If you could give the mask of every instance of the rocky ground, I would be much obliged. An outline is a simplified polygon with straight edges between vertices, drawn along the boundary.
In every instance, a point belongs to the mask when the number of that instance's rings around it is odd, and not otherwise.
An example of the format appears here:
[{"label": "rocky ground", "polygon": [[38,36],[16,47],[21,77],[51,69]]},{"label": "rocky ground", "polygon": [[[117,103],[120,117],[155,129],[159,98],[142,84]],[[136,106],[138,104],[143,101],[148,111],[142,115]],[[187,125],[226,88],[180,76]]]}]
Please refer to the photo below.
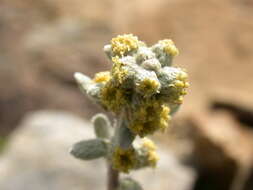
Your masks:
[{"label": "rocky ground", "polygon": [[78,71],[83,72],[92,76],[95,72],[107,69],[111,67],[101,49],[115,34],[128,33],[133,33],[150,44],[164,38],[173,38],[181,52],[180,56],[176,58],[175,63],[187,69],[190,75],[191,87],[185,101],[181,114],[189,113],[193,110],[205,110],[215,101],[227,101],[249,106],[251,110],[253,106],[251,95],[253,91],[252,84],[253,38],[252,34],[253,28],[253,6],[250,0],[234,1],[225,0],[219,1],[209,0],[205,1],[193,0],[168,1],[164,0],[153,1],[141,0],[136,1],[106,0],[102,3],[97,0],[74,0],[70,2],[65,0],[40,0],[36,1],[2,0],[0,8],[0,110],[1,134],[6,134],[13,129],[27,111],[48,108],[69,110],[89,118],[98,109],[79,93],[73,80],[73,72]]},{"label": "rocky ground", "polygon": [[[76,142],[84,139],[88,139],[94,137],[93,128],[90,123],[67,112],[47,111],[38,111],[27,115],[23,122],[11,136],[9,142],[6,147],[0,158],[0,189],[9,190],[76,190],[91,189],[102,190],[106,189],[106,166],[104,160],[101,159],[93,161],[80,161],[72,157],[69,153],[71,146]],[[168,149],[161,148],[159,152],[161,159],[156,169],[146,169],[134,172],[131,176],[139,181],[145,189],[154,190],[160,189],[183,190],[190,190],[196,178],[196,174],[193,169],[184,165],[178,161]]]},{"label": "rocky ground", "polygon": [[102,51],[102,47],[115,35],[123,33],[133,33],[143,40],[151,44],[163,38],[172,38],[176,43],[181,53],[174,62],[189,71],[191,86],[181,109],[174,120],[174,127],[165,135],[157,135],[157,139],[163,141],[176,156],[176,160],[180,160],[193,167],[198,174],[193,189],[207,189],[212,184],[211,189],[252,189],[253,173],[252,129],[253,123],[253,78],[252,74],[253,66],[253,34],[253,4],[251,0],[222,0],[218,1],[212,0],[203,1],[199,0],[159,0],[155,1],[147,0],[128,1],[118,0],[106,0],[102,1],[94,0],[28,0],[24,1],[16,0],[1,0],[0,9],[0,136],[5,137],[17,127],[27,112],[43,109],[66,110],[87,119],[97,112],[101,110],[80,93],[73,79],[73,72],[78,71],[93,76],[95,72],[108,69],[110,65]]}]

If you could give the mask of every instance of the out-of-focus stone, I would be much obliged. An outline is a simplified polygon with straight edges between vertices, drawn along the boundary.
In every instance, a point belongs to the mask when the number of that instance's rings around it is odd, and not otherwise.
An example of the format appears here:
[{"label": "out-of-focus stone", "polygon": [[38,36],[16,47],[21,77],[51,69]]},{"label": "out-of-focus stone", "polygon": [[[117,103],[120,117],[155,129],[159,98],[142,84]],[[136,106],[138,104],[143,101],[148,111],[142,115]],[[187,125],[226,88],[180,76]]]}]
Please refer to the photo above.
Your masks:
[{"label": "out-of-focus stone", "polygon": [[[78,89],[73,77],[73,73],[77,71],[86,73],[92,77],[95,72],[105,69],[111,65],[105,61],[106,57],[103,53],[102,48],[104,44],[109,38],[110,28],[106,23],[94,22],[90,22],[85,19],[61,18],[46,22],[37,20],[37,24],[30,18],[34,18],[34,12],[26,11],[27,7],[24,5],[18,8],[6,2],[6,8],[4,9],[5,2],[0,9],[2,15],[0,19],[0,25],[6,26],[0,29],[0,39],[5,38],[0,45],[0,119],[1,123],[0,134],[7,134],[19,121],[26,112],[38,109],[63,109],[90,116],[95,112],[96,108]],[[27,28],[25,24],[21,27],[17,23],[23,23],[22,17],[13,13],[19,14],[20,12],[28,16],[26,22],[33,23]],[[18,32],[12,28],[12,24],[20,27],[24,32]],[[5,9],[9,10],[8,14]],[[17,38],[15,41],[13,36]]]},{"label": "out-of-focus stone", "polygon": [[[73,189],[77,190],[90,189],[102,190],[106,188],[106,168],[105,163],[101,159],[90,161],[81,161],[74,158],[69,154],[70,147],[76,142],[85,139],[93,138],[94,136],[92,127],[90,123],[68,113],[53,111],[39,111],[28,115],[19,127],[12,134],[6,147],[0,158],[0,189],[9,190],[68,190]],[[161,160],[159,161],[157,169],[146,169],[134,172],[129,174],[140,182],[144,189],[153,190],[161,189],[180,190],[190,190],[195,178],[195,174],[193,170],[180,164],[170,152],[166,151],[165,147],[159,145]]]},{"label": "out-of-focus stone", "polygon": [[[253,81],[252,68],[253,18],[251,0],[223,0],[219,1],[209,0],[181,0],[177,1],[157,0],[138,0],[134,1],[112,0],[70,0],[28,0],[24,1],[16,0],[2,0],[0,7],[0,79],[0,121],[2,125],[0,131],[2,135],[5,129],[13,128],[26,111],[38,109],[57,109],[62,108],[91,116],[93,106],[77,92],[72,77],[72,72],[79,71],[91,75],[96,71],[105,70],[110,66],[105,63],[105,57],[101,49],[115,34],[132,33],[137,35],[143,40],[151,44],[162,38],[172,38],[182,53],[176,58],[175,63],[186,68],[189,73],[191,86],[180,114],[190,113],[193,107],[199,110],[204,110],[212,95],[218,93],[223,97],[232,99],[236,97],[243,100],[248,104],[253,104],[252,100],[253,88],[251,84]],[[87,105],[88,109],[83,108]]]},{"label": "out-of-focus stone", "polygon": [[188,120],[188,124],[191,128],[191,137],[194,143],[193,160],[199,170],[200,177],[196,184],[196,189],[201,188],[202,183],[210,183],[214,189],[229,189],[238,190],[246,188],[246,182],[250,177],[249,172],[253,165],[253,131],[250,129],[241,127],[239,123],[233,119],[230,114],[219,112],[214,114],[206,113],[196,113]]},{"label": "out-of-focus stone", "polygon": [[99,190],[104,186],[105,180],[105,168],[101,160],[95,160],[92,162],[83,162],[76,159],[69,154],[69,152],[71,145],[78,141],[85,139],[94,137],[92,128],[89,123],[79,118],[67,113],[51,111],[42,111],[28,115],[21,125],[12,135],[0,159],[0,173],[1,177],[0,182],[0,189],[11,190],[46,190],[81,189],[92,189],[97,186]]}]

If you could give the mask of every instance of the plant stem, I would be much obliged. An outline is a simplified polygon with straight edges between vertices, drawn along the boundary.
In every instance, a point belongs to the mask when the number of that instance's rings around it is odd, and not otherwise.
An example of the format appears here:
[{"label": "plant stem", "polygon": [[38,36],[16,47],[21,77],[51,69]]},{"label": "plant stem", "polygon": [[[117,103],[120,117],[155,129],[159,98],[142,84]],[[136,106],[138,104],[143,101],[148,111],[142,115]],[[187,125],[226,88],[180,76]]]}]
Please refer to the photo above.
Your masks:
[{"label": "plant stem", "polygon": [[107,184],[108,182],[107,190],[117,190],[117,189],[119,185],[119,173],[118,171],[113,169],[111,165],[112,164],[108,164],[108,171],[107,176],[108,178],[107,181],[108,179]]}]

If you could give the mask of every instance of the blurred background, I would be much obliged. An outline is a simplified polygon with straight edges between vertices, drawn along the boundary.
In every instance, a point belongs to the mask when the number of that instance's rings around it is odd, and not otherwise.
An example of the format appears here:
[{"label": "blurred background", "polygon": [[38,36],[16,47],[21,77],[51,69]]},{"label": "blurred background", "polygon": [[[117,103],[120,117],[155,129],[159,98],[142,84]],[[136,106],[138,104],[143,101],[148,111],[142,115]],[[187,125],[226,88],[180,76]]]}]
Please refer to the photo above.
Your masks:
[{"label": "blurred background", "polygon": [[173,119],[172,126],[165,134],[157,134],[154,138],[156,142],[160,143],[161,163],[155,171],[146,170],[135,175],[143,186],[150,190],[166,189],[177,190],[253,190],[253,44],[253,0],[140,0],[22,0],[1,0],[0,7],[0,147],[0,190],[58,190],[105,189],[105,168],[101,161],[85,163],[71,159],[66,150],[72,143],[83,138],[89,138],[92,132],[88,121],[92,115],[102,110],[81,94],[73,78],[73,73],[77,71],[82,72],[92,77],[97,71],[108,70],[111,66],[102,50],[103,46],[109,42],[111,38],[119,34],[132,33],[151,45],[162,39],[169,38],[173,39],[181,53],[174,61],[175,65],[187,69],[191,84],[181,109]]}]

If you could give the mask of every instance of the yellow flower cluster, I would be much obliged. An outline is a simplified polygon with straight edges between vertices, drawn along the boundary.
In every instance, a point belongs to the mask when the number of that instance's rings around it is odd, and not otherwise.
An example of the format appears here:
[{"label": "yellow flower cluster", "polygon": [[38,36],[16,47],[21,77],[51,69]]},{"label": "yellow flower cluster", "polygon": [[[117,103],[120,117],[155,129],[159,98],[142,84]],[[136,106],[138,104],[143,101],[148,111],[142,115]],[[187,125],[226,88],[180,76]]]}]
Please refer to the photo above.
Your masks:
[{"label": "yellow flower cluster", "polygon": [[130,94],[129,90],[122,88],[124,82],[128,82],[127,80],[128,76],[128,72],[124,67],[124,63],[121,62],[118,57],[114,57],[113,59],[112,57],[113,65],[111,72],[109,75],[108,79],[105,84],[101,89],[101,94],[100,92],[101,97],[101,101],[102,103],[107,109],[116,113],[120,111],[123,107],[125,105],[129,102],[129,94]]},{"label": "yellow flower cluster", "polygon": [[132,114],[133,119],[130,122],[129,127],[131,131],[135,134],[141,136],[139,137],[143,137],[149,134],[152,134],[159,129],[164,130],[168,127],[170,119],[171,119],[169,114],[170,112],[170,108],[166,105],[157,101],[153,100],[149,101],[147,101],[143,104],[139,106],[136,110],[133,110],[133,116]]},{"label": "yellow flower cluster", "polygon": [[[165,68],[165,67],[160,68],[161,71],[157,72],[146,70],[136,63],[136,56],[139,52],[138,47],[147,47],[141,43],[137,37],[130,34],[124,34],[116,37],[111,40],[111,49],[110,58],[113,63],[111,71],[97,73],[93,80],[96,83],[100,83],[99,88],[99,101],[104,108],[117,114],[125,110],[129,121],[128,127],[135,135],[139,135],[141,137],[151,134],[158,130],[163,130],[167,128],[171,118],[169,105],[174,104],[181,104],[186,93],[186,89],[189,85],[186,72],[169,67]],[[162,52],[174,56],[178,54],[178,51],[173,41],[166,39],[158,42],[158,46]],[[164,70],[164,77],[160,77],[158,73]],[[134,50],[138,50],[132,54],[130,53]],[[150,53],[148,50],[143,53]],[[169,72],[165,72],[166,68]]]},{"label": "yellow flower cluster", "polygon": [[154,143],[150,139],[146,138],[144,138],[142,143],[140,147],[136,149],[132,147],[128,149],[123,149],[119,147],[116,147],[112,155],[112,160],[113,168],[119,171],[126,173],[133,169],[145,167],[149,166],[152,167],[156,167],[157,161],[158,163],[159,158],[158,154],[156,152],[156,147]]},{"label": "yellow flower cluster", "polygon": [[104,71],[106,72],[100,72],[95,74],[95,76],[93,80],[94,82],[99,83],[108,82],[110,79],[111,78],[110,73],[109,71]]},{"label": "yellow flower cluster", "polygon": [[125,34],[123,35],[119,35],[111,40],[111,44],[112,50],[114,54],[115,55],[122,56],[129,52],[138,48],[138,42],[139,42],[137,37],[132,35],[133,34]]},{"label": "yellow flower cluster", "polygon": [[145,149],[147,156],[148,165],[152,167],[156,167],[157,163],[159,159],[159,157],[157,153],[156,152],[156,147],[153,141],[147,138],[144,138],[143,140],[142,147]]},{"label": "yellow flower cluster", "polygon": [[[173,41],[169,39],[162,40],[150,47],[143,42],[139,41],[137,37],[131,34],[123,34],[112,39],[110,44],[106,45],[104,48],[105,53],[113,64],[110,71],[96,73],[93,79],[79,73],[74,75],[79,84],[81,89],[86,92],[88,96],[94,100],[107,110],[119,116],[119,120],[113,138],[109,133],[101,136],[99,131],[96,131],[97,139],[106,137],[107,144],[104,149],[106,153],[102,154],[111,162],[114,169],[120,172],[128,173],[130,170],[156,166],[159,159],[155,144],[150,140],[146,138],[139,144],[133,144],[136,136],[143,138],[159,130],[164,131],[169,125],[171,119],[171,115],[176,112],[183,99],[186,94],[186,90],[189,86],[187,73],[183,70],[172,66],[173,57],[179,54],[179,52]],[[96,124],[95,129],[99,128]],[[100,122],[102,126],[104,122]]]},{"label": "yellow flower cluster", "polygon": [[158,43],[164,46],[164,51],[168,54],[172,56],[177,56],[179,53],[179,51],[172,40],[170,39],[166,39],[164,40],[160,40]]},{"label": "yellow flower cluster", "polygon": [[158,90],[160,86],[159,82],[155,80],[147,78],[140,82],[141,83],[137,85],[137,90],[143,94],[144,94],[144,97],[147,97],[156,93]]},{"label": "yellow flower cluster", "polygon": [[147,149],[150,150],[154,151],[155,149],[156,151],[156,146],[153,141],[148,138],[144,137],[146,138],[143,138],[142,146]]},{"label": "yellow flower cluster", "polygon": [[127,70],[123,68],[124,65],[125,64],[120,61],[118,56],[112,58],[113,63],[112,72],[112,77],[115,82],[115,83],[119,83],[120,86],[127,78],[128,72]]},{"label": "yellow flower cluster", "polygon": [[122,150],[120,147],[116,148],[113,154],[112,158],[112,162],[114,169],[115,169],[122,172],[127,173],[136,166],[137,159],[136,158],[136,153],[134,149],[133,148],[125,149],[127,150],[123,149]]},{"label": "yellow flower cluster", "polygon": [[182,104],[183,100],[183,96],[187,94],[186,89],[187,88],[189,87],[188,76],[186,72],[182,72],[178,74],[175,81],[174,80],[173,84],[170,84],[170,86],[173,90],[177,92],[176,95],[177,93],[176,100],[175,98],[174,103],[178,104]]},{"label": "yellow flower cluster", "polygon": [[108,81],[102,89],[100,94],[101,96],[101,101],[105,108],[116,113],[120,111],[122,107],[128,103],[129,101],[128,102],[129,97],[128,96],[128,92],[114,85],[113,81]]}]

